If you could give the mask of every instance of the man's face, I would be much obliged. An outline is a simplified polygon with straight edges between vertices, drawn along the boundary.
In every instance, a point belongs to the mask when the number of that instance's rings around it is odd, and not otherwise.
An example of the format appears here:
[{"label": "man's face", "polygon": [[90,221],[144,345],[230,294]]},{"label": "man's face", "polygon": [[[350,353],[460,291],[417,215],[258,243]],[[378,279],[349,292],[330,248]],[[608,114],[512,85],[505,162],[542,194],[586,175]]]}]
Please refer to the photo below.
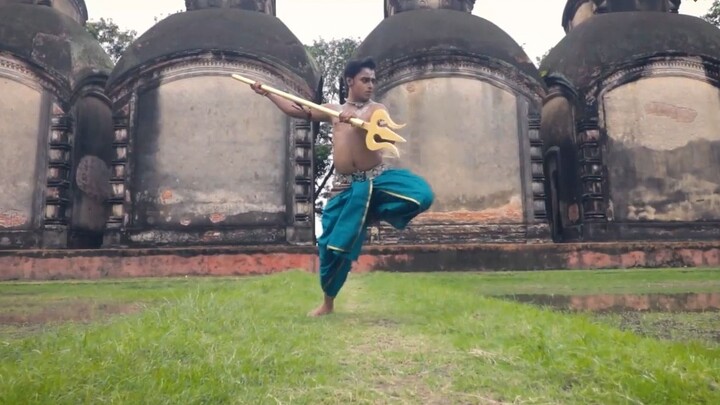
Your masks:
[{"label": "man's face", "polygon": [[374,87],[376,83],[375,71],[368,68],[363,68],[354,78],[348,80],[348,86],[354,96],[362,100],[369,100],[372,96],[374,91]]}]

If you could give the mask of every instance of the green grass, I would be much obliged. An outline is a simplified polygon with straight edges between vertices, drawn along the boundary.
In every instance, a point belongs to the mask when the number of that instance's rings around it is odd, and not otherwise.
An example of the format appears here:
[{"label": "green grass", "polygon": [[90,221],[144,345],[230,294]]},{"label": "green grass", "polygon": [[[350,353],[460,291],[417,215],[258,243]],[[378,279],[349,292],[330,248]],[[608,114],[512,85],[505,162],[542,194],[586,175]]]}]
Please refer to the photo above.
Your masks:
[{"label": "green grass", "polygon": [[336,314],[320,319],[306,318],[305,313],[319,302],[316,275],[294,272],[264,277],[242,278],[26,283],[0,283],[0,317],[12,313],[34,314],[48,306],[57,307],[79,301],[90,304],[139,304],[141,311],[106,317],[96,311],[90,321],[41,324],[29,328],[17,325],[10,330],[0,329],[0,404],[77,404],[81,403],[166,404],[444,403],[681,404],[720,403],[720,347],[701,340],[660,340],[617,329],[616,319],[601,321],[589,314],[568,314],[516,303],[495,296],[517,293],[627,293],[720,291],[720,270],[662,270],[650,271],[548,272],[473,274],[407,274],[377,273],[351,276],[338,301]]}]

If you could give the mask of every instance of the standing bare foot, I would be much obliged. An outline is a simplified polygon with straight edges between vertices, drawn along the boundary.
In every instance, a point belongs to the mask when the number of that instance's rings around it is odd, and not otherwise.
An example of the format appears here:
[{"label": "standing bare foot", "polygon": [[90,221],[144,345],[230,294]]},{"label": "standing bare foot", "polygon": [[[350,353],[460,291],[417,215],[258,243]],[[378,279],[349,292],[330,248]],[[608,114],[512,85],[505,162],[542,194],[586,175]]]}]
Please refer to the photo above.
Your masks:
[{"label": "standing bare foot", "polygon": [[334,311],[334,298],[325,296],[324,301],[319,307],[309,313],[308,312],[308,316],[317,317],[330,314]]}]

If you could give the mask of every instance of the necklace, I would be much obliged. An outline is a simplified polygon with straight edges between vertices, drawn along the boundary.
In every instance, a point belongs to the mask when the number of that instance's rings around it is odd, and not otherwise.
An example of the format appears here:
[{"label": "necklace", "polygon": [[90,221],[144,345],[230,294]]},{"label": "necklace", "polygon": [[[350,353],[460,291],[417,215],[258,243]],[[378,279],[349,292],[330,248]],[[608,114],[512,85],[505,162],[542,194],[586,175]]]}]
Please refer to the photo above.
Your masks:
[{"label": "necklace", "polygon": [[357,108],[359,109],[363,107],[371,101],[369,100],[365,102],[358,102],[347,100],[346,99],[346,103],[352,105]]}]

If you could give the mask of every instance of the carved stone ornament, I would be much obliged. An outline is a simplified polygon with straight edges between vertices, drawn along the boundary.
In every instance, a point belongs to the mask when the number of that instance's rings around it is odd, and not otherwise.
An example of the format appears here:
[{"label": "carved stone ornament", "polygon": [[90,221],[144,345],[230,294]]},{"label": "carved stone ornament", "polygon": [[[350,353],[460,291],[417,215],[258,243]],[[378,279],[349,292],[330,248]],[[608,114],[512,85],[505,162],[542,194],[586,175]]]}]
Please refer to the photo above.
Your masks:
[{"label": "carved stone ornament", "polygon": [[475,0],[385,0],[385,18],[401,12],[423,9],[450,9],[469,13],[472,12],[475,2]]},{"label": "carved stone ornament", "polygon": [[186,0],[186,9],[189,11],[213,8],[239,8],[245,10],[260,12],[275,16],[275,0]]},{"label": "carved stone ornament", "polygon": [[635,11],[645,11],[678,12],[680,6],[681,0],[592,0],[597,4],[597,13],[612,12]]},{"label": "carved stone ornament", "polygon": [[562,24],[566,32],[568,32],[577,25],[597,14],[633,11],[648,11],[678,13],[682,0],[568,0],[563,13]]}]

